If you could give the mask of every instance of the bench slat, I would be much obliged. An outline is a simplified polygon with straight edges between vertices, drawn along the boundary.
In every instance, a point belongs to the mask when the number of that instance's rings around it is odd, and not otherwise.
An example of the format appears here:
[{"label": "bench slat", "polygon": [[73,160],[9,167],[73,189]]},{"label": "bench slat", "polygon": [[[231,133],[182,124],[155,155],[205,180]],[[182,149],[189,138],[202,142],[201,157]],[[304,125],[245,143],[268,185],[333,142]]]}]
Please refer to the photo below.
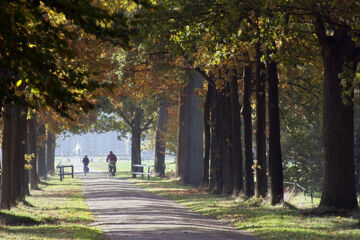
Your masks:
[{"label": "bench slat", "polygon": [[150,173],[142,172],[132,172],[132,174],[141,175],[150,175]]}]

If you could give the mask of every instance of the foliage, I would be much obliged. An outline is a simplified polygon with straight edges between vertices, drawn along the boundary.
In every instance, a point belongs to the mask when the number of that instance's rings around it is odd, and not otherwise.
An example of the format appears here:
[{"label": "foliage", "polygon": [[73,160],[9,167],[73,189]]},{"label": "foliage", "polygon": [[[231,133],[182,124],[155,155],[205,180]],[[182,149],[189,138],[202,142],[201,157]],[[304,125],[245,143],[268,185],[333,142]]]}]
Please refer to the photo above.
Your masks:
[{"label": "foliage", "polygon": [[65,114],[69,104],[78,104],[81,110],[89,109],[92,105],[85,96],[99,87],[109,85],[104,83],[100,83],[89,78],[92,69],[83,68],[84,62],[77,58],[73,50],[74,41],[86,34],[126,47],[130,37],[135,33],[130,19],[124,16],[122,12],[110,12],[106,9],[92,5],[87,1],[69,1],[65,0],[57,1],[23,1],[17,0],[15,1],[3,1],[0,6],[1,13],[0,40],[2,46],[0,54],[1,58],[0,63],[1,72],[0,76],[2,85],[0,96],[0,107],[9,102],[24,99],[29,106],[37,108],[41,105],[51,106],[55,111]]}]

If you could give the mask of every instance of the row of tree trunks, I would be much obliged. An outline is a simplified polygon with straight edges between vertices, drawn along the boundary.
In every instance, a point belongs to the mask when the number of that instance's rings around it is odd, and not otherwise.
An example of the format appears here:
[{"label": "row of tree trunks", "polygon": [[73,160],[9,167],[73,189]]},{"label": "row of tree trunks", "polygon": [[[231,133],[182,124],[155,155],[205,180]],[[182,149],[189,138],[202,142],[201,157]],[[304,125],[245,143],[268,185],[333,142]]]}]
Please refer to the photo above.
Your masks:
[{"label": "row of tree trunks", "polygon": [[166,147],[165,140],[166,128],[167,118],[168,112],[166,103],[161,103],[159,109],[158,114],[158,118],[156,132],[155,154],[155,161],[154,168],[156,176],[163,177],[165,176],[165,153]]},{"label": "row of tree trunks", "polygon": [[[243,174],[243,167],[241,133],[241,114],[238,91],[238,80],[239,78],[237,70],[233,70],[231,81],[225,81],[225,88],[221,90],[216,88],[209,82],[208,89],[205,105],[205,119],[209,124],[209,130],[205,127],[205,136],[210,139],[207,140],[205,156],[210,153],[210,171],[209,188],[213,193],[238,194],[244,189]],[[204,169],[204,173],[209,171]]]},{"label": "row of tree trunks", "polygon": [[7,104],[5,108],[4,115],[3,137],[2,154],[2,165],[1,208],[10,209],[11,206],[15,205],[17,201],[25,200],[24,199],[26,193],[25,182],[25,172],[24,165],[25,165],[26,139],[27,134],[26,127],[26,108],[17,104]]},{"label": "row of tree trunks", "polygon": [[196,186],[200,185],[202,181],[203,165],[203,121],[202,112],[200,108],[200,97],[196,95],[195,90],[202,88],[202,77],[197,72],[190,70],[185,73],[187,83],[180,96],[179,119],[178,146],[178,153],[176,173],[180,180],[186,184],[196,185]]}]

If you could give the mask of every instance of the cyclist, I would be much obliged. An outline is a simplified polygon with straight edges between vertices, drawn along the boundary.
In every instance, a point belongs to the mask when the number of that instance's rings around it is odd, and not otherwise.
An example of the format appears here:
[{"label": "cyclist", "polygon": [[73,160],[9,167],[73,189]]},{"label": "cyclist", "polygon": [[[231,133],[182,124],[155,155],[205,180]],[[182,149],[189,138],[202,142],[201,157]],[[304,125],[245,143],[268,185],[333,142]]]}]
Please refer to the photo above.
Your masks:
[{"label": "cyclist", "polygon": [[116,170],[116,166],[117,158],[115,154],[111,151],[110,151],[109,155],[107,157],[106,161],[109,162],[109,172],[111,172],[114,177]]},{"label": "cyclist", "polygon": [[83,168],[84,170],[85,175],[89,172],[89,168],[88,167],[89,163],[89,159],[87,155],[86,154],[82,161],[84,166]]}]

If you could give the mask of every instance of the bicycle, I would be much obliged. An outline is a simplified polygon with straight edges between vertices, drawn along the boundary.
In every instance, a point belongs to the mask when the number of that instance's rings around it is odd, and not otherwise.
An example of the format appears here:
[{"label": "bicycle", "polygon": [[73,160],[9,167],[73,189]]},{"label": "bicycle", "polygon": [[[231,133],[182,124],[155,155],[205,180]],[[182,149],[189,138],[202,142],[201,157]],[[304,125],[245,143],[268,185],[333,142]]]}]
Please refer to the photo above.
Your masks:
[{"label": "bicycle", "polygon": [[86,165],[84,165],[84,168],[83,168],[85,176],[86,176],[89,171],[89,167]]},{"label": "bicycle", "polygon": [[115,176],[116,168],[116,163],[109,163],[109,178],[113,178],[111,177]]}]

